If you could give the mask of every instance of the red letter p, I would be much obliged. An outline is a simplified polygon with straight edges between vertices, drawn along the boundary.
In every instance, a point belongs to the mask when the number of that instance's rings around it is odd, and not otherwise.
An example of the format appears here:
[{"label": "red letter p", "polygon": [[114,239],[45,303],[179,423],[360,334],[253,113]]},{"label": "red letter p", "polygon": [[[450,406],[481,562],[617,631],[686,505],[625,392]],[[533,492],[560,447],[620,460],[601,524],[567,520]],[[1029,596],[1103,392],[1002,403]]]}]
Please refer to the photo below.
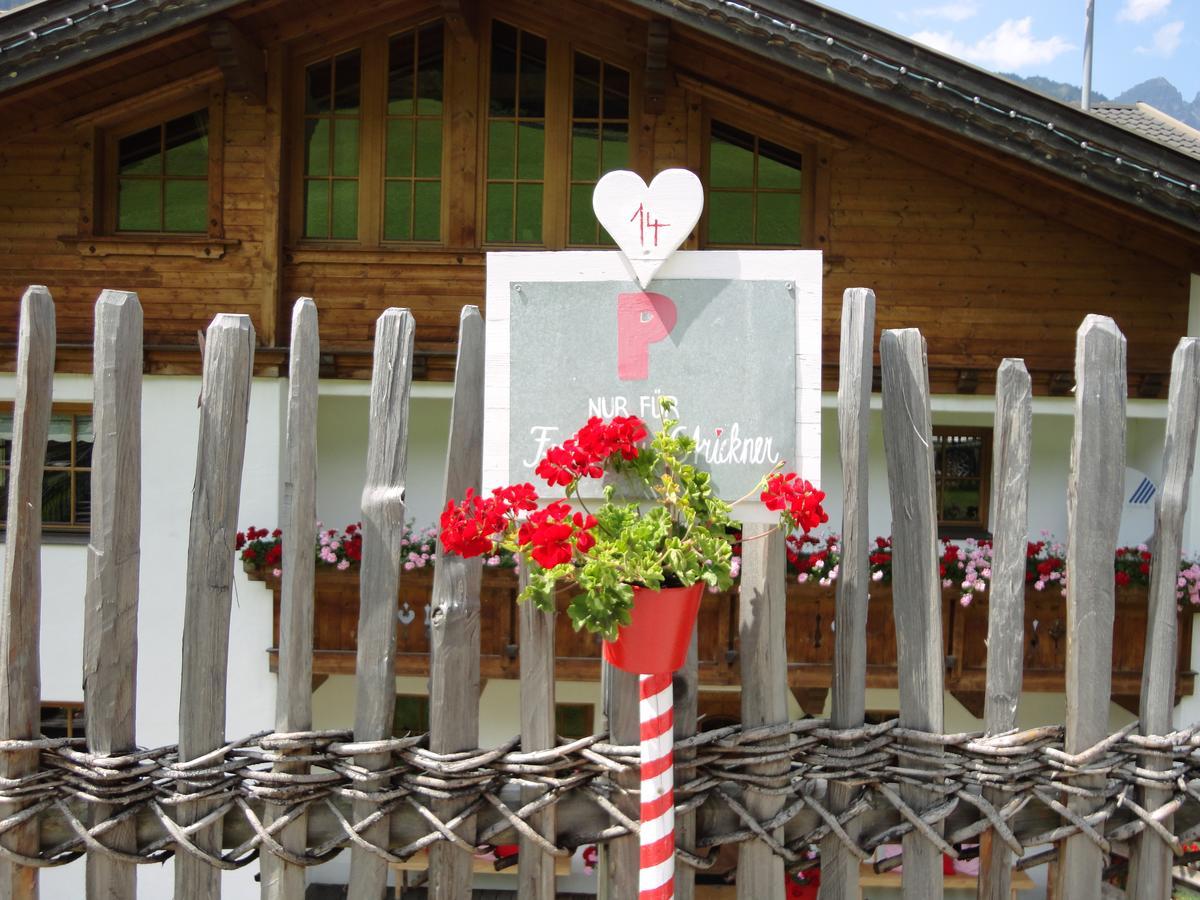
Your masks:
[{"label": "red letter p", "polygon": [[618,378],[624,382],[648,379],[648,350],[650,345],[666,338],[674,328],[677,320],[676,306],[671,299],[661,294],[649,292],[619,293],[617,310],[618,350]]}]

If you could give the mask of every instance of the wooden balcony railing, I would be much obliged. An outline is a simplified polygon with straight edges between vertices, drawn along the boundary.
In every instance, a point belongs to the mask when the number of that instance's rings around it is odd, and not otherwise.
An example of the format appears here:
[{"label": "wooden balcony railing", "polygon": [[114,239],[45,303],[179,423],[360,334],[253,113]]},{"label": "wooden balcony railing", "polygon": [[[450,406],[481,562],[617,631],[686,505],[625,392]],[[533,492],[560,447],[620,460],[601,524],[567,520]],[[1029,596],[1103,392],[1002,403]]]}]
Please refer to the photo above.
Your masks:
[{"label": "wooden balcony railing", "polygon": [[[835,588],[791,582],[788,588],[787,648],[789,686],[806,712],[820,713],[833,672]],[[945,686],[974,716],[982,717],[986,673],[987,593],[978,594],[970,606],[962,607],[958,590],[946,590],[943,599],[943,639],[947,669]],[[313,675],[354,674],[359,595],[358,573],[317,570]],[[1056,591],[1029,591],[1025,603],[1024,691],[1058,693],[1064,691],[1067,629],[1065,599]],[[481,594],[481,677],[519,678],[519,639],[516,574],[510,570],[484,569]],[[702,685],[737,685],[740,680],[738,609],[736,593],[705,594],[698,620],[699,671]],[[1112,700],[1137,714],[1146,628],[1146,588],[1133,586],[1117,588],[1112,684]],[[427,675],[429,647],[428,615],[433,571],[423,569],[404,573],[398,605],[396,671],[398,675]],[[890,584],[872,585],[868,615],[868,688],[897,687],[897,656]],[[597,681],[600,676],[600,638],[573,630],[565,613],[556,619],[557,679],[569,681]],[[1193,617],[1189,607],[1180,611],[1176,698],[1193,693],[1195,674],[1190,668]],[[278,579],[251,571],[251,577],[264,582],[274,595],[274,646],[268,650],[272,672],[277,667],[280,591]]]}]

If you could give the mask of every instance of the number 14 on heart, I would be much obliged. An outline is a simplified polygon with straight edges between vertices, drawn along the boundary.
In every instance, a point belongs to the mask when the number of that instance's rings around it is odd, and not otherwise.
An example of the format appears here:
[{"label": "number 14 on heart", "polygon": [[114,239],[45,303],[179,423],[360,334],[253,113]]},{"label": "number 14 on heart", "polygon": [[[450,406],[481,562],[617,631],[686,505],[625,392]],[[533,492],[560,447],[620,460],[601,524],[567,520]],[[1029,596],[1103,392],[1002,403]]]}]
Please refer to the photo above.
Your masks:
[{"label": "number 14 on heart", "polygon": [[652,238],[653,242],[652,246],[657,247],[659,243],[659,230],[666,227],[670,227],[670,223],[664,223],[656,218],[652,218],[652,214],[646,209],[644,203],[641,203],[628,221],[633,222],[638,221],[640,245],[646,247],[646,233],[648,229],[653,231]]}]

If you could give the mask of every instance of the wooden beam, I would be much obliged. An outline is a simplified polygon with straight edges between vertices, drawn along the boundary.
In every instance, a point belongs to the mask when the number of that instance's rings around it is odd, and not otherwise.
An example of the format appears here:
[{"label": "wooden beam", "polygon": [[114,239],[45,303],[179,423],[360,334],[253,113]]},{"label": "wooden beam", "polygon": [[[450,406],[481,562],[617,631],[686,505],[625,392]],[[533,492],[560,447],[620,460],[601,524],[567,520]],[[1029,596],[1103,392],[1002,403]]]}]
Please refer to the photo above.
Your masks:
[{"label": "wooden beam", "polygon": [[441,6],[444,20],[448,29],[457,38],[473,38],[477,33],[478,13],[476,0],[441,0]]},{"label": "wooden beam", "polygon": [[263,50],[237,25],[228,18],[220,18],[209,23],[208,30],[209,41],[216,55],[217,62],[224,75],[227,89],[231,92],[242,95],[248,101],[260,106],[265,106],[267,101],[266,65]]},{"label": "wooden beam", "polygon": [[668,51],[670,32],[669,20],[662,18],[654,18],[647,23],[645,75],[643,85],[643,114],[658,115],[666,111],[666,96],[669,86],[669,74]]},{"label": "wooden beam", "polygon": [[950,693],[971,715],[977,719],[983,719],[985,712],[985,694],[980,691],[966,691],[951,689]]}]

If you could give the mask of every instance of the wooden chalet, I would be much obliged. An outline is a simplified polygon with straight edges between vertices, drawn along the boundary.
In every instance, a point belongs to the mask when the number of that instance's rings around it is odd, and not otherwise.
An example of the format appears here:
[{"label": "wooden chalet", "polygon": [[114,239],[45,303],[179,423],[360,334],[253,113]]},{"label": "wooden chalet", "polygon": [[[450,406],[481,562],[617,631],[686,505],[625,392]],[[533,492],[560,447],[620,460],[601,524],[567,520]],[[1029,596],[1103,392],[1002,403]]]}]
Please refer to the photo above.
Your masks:
[{"label": "wooden chalet", "polygon": [[[880,328],[919,327],[927,339],[932,388],[939,396],[989,395],[1002,357],[1024,357],[1039,398],[1070,393],[1076,328],[1088,312],[1113,316],[1127,338],[1131,397],[1164,399],[1172,350],[1200,312],[1200,136],[1155,120],[1172,138],[1071,107],[856,20],[803,0],[379,0],[373,3],[302,0],[41,0],[0,16],[0,359],[14,366],[18,298],[31,282],[49,285],[58,306],[58,372],[91,373],[92,305],[104,287],[137,290],[145,313],[147,374],[195,377],[201,371],[197,335],[219,311],[250,315],[257,335],[256,374],[267,379],[286,374],[290,308],[299,295],[317,299],[324,378],[368,378],[374,322],[387,306],[408,306],[416,318],[416,378],[427,383],[452,380],[460,307],[483,303],[485,255],[491,249],[604,247],[589,201],[594,183],[609,168],[633,168],[646,177],[673,165],[695,170],[706,184],[706,211],[688,247],[805,248],[824,252],[824,391],[835,391],[840,297],[849,286],[876,290]],[[823,705],[832,643],[796,633],[793,685],[811,709]],[[961,615],[949,657],[968,709],[979,704],[983,648]],[[986,478],[976,470],[958,479],[972,501],[942,503],[949,524],[986,525]],[[712,613],[718,625],[704,662],[717,685],[734,681],[730,615]],[[1136,706],[1141,644],[1118,666],[1120,703]],[[515,651],[496,612],[491,677],[504,678]],[[321,676],[344,673],[349,646],[335,634],[316,663]],[[1057,639],[1043,631],[1046,676],[1042,690],[1061,689]],[[894,646],[881,649],[873,684],[894,684]],[[577,653],[576,678],[592,679],[595,647]],[[1129,634],[1144,635],[1144,614],[1129,614]],[[86,521],[72,492],[69,529]],[[329,633],[353,627],[331,611]],[[1180,671],[1189,671],[1190,645],[1181,651]]]}]

